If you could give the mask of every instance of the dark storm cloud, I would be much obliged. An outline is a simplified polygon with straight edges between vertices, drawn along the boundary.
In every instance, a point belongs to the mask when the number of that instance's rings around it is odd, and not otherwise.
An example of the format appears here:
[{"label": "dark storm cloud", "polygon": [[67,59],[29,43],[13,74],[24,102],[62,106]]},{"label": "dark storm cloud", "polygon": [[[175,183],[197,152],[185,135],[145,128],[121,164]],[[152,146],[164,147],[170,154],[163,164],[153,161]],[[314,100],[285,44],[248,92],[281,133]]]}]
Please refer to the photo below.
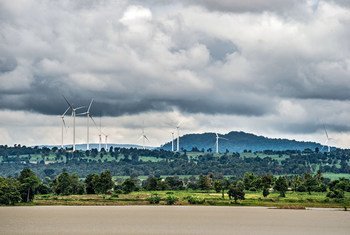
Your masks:
[{"label": "dark storm cloud", "polygon": [[[309,9],[308,1],[257,1],[188,1],[179,5],[169,1],[162,2],[154,1],[111,1],[39,2],[33,1],[23,5],[13,2],[1,2],[1,39],[0,50],[5,52],[0,59],[0,99],[0,109],[24,110],[52,115],[61,115],[66,107],[62,94],[76,105],[88,105],[90,99],[94,98],[93,112],[98,115],[115,115],[134,114],[151,111],[166,111],[177,110],[188,113],[223,114],[254,116],[264,116],[274,114],[278,111],[278,103],[285,99],[350,100],[349,66],[350,47],[347,40],[350,36],[348,11],[344,8],[328,5],[318,8],[318,15],[307,12],[308,18],[282,18],[270,12],[296,10],[301,5]],[[256,14],[235,14],[252,10]],[[326,18],[331,10],[334,18]],[[346,2],[337,1],[341,7]],[[211,11],[193,5],[204,6]]]},{"label": "dark storm cloud", "polygon": [[17,66],[17,60],[16,62],[15,58],[10,57],[0,56],[0,73],[9,72],[14,70]]}]

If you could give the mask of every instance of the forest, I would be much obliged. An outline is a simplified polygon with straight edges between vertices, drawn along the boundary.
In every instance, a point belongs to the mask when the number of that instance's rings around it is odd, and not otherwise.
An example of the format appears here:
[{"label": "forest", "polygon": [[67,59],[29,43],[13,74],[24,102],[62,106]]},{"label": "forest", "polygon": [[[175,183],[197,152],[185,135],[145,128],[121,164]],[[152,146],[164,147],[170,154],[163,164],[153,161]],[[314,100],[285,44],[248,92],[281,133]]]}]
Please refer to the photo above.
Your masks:
[{"label": "forest", "polygon": [[205,151],[194,147],[190,151],[174,152],[158,149],[153,150],[130,148],[115,148],[103,149],[99,152],[95,149],[88,151],[71,151],[55,147],[50,148],[29,147],[18,145],[12,147],[0,146],[0,175],[16,177],[25,168],[30,168],[42,179],[46,177],[55,177],[64,170],[71,173],[76,173],[81,179],[90,174],[109,170],[113,176],[147,176],[151,175],[160,176],[193,176],[212,174],[234,177],[242,177],[247,171],[259,175],[267,174],[278,175],[292,175],[317,172],[337,174],[350,174],[350,150],[337,149],[330,152],[320,152],[318,148],[314,149],[277,151],[267,150],[253,152],[245,149],[242,153],[228,152],[217,154],[209,150]]}]

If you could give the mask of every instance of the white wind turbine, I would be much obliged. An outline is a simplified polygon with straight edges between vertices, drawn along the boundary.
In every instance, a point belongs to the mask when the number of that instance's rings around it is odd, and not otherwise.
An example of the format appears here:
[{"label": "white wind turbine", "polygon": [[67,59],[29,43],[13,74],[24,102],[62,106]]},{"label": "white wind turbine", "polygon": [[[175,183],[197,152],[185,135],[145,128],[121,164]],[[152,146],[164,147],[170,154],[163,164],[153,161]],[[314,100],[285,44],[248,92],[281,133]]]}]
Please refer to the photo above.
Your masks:
[{"label": "white wind turbine", "polygon": [[325,125],[324,124],[324,129],[326,136],[327,139],[326,140],[322,148],[321,147],[321,152],[323,150],[324,146],[327,146],[328,148],[328,152],[330,152],[330,148],[329,141],[334,139],[330,138],[326,129]]},{"label": "white wind turbine", "polygon": [[91,114],[90,116],[90,111],[93,101],[93,99],[91,99],[91,101],[86,112],[78,114],[76,115],[86,115],[87,121],[87,140],[86,149],[89,150],[89,119],[91,118],[93,121]]},{"label": "white wind turbine", "polygon": [[108,137],[109,135],[104,134],[105,136],[105,149],[107,152],[108,148]]},{"label": "white wind turbine", "polygon": [[174,132],[171,132],[172,136],[172,153],[174,150]]},{"label": "white wind turbine", "polygon": [[73,153],[76,149],[75,142],[75,126],[76,110],[78,110],[83,108],[86,106],[82,106],[80,107],[74,108],[71,103],[70,104],[64,95],[63,97],[69,106],[71,110],[72,108],[73,124]]},{"label": "white wind turbine", "polygon": [[145,140],[149,141],[149,140],[145,134],[144,129],[143,127],[142,129],[142,133],[138,140],[142,139],[142,143],[143,145],[142,146],[144,150],[145,148]]},{"label": "white wind turbine", "polygon": [[220,137],[218,133],[214,133],[216,134],[216,152],[218,155],[219,151],[219,139],[228,140],[228,139],[221,137]]},{"label": "white wind turbine", "polygon": [[176,127],[177,133],[177,150],[175,151],[179,152],[180,150],[180,144],[179,140],[180,136],[179,137],[180,133],[179,134],[180,130],[180,127],[183,121],[180,121]]},{"label": "white wind turbine", "polygon": [[61,146],[62,150],[64,146],[63,140],[64,142],[64,129],[66,128],[66,124],[64,118],[67,112],[69,111],[70,107],[68,107],[65,112],[61,115],[62,122],[61,137]]}]

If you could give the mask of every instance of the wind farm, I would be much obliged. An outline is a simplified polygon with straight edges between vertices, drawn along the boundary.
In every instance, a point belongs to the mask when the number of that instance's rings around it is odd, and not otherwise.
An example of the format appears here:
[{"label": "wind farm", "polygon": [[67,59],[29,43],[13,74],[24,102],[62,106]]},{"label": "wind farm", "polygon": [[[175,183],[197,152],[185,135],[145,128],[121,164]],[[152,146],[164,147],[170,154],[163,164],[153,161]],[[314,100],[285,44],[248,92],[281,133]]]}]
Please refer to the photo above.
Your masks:
[{"label": "wind farm", "polygon": [[22,1],[0,1],[0,234],[176,234],[348,234],[350,230],[349,216],[350,198],[350,2],[343,0],[302,0],[280,1],[273,0],[137,1],[133,0],[47,1],[26,0]]}]

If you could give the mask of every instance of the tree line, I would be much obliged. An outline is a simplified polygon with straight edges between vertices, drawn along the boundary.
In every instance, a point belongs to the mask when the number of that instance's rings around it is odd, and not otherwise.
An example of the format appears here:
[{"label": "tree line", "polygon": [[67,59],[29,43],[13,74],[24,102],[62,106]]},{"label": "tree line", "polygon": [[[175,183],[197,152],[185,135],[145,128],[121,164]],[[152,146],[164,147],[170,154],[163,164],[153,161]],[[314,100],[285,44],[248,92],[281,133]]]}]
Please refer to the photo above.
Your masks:
[{"label": "tree line", "polygon": [[192,176],[187,178],[182,179],[177,176],[160,177],[152,175],[143,181],[136,177],[131,177],[124,179],[119,178],[113,181],[111,171],[104,171],[99,174],[94,173],[90,174],[84,179],[80,179],[77,174],[73,174],[69,173],[65,170],[52,180],[48,178],[42,180],[30,169],[26,168],[21,171],[18,177],[0,177],[0,204],[11,205],[21,202],[30,203],[34,198],[35,194],[49,194],[64,195],[87,194],[127,194],[132,192],[141,190],[150,191],[173,190],[196,190],[207,191],[214,190],[218,193],[221,193],[223,198],[227,194],[229,198],[235,201],[240,200],[245,200],[245,191],[254,191],[261,192],[263,197],[267,197],[271,191],[279,192],[280,197],[285,197],[287,191],[306,192],[310,194],[313,192],[327,192],[327,197],[340,199],[344,197],[344,192],[350,192],[350,180],[343,178],[332,181],[323,177],[320,171],[315,174],[307,174],[292,176],[280,176],[276,177],[270,174],[257,175],[249,172],[245,173],[243,177],[236,177],[226,178],[221,175],[217,175],[212,173],[196,177]]}]

